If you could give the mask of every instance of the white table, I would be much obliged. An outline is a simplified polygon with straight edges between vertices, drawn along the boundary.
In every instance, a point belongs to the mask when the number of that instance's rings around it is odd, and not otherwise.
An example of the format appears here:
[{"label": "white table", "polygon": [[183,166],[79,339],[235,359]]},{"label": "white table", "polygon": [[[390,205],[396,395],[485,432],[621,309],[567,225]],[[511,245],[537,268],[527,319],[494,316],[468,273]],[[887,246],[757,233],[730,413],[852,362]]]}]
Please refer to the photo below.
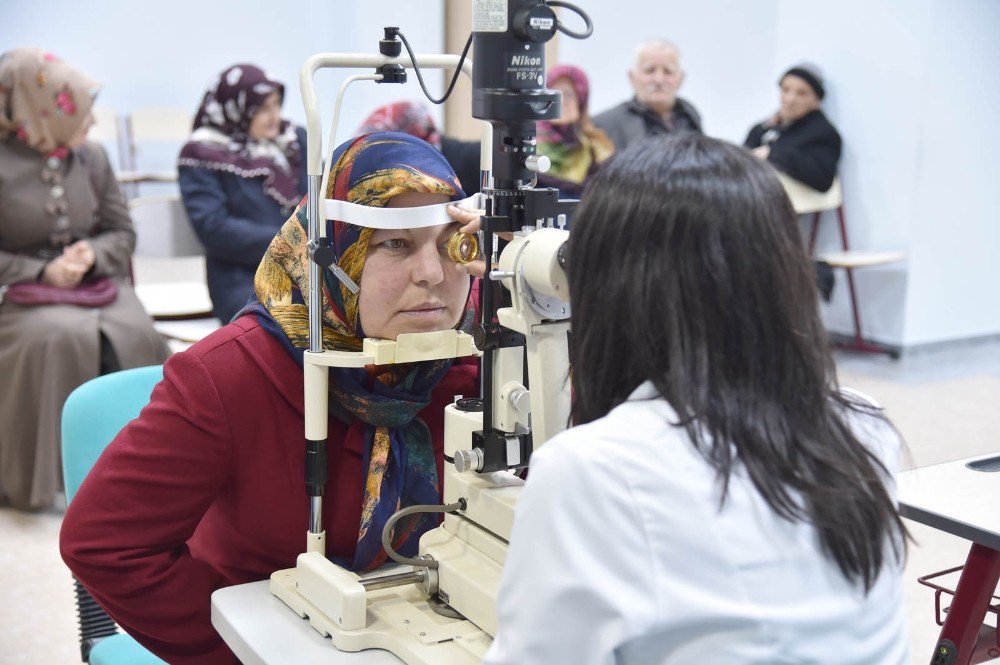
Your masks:
[{"label": "white table", "polygon": [[994,602],[993,595],[1000,577],[1000,466],[994,471],[978,471],[969,467],[970,463],[1000,458],[1000,453],[993,454],[926,467],[902,473],[898,479],[899,511],[902,516],[971,541],[972,545],[935,649],[933,662],[967,664],[977,652],[987,646],[981,642],[977,644],[987,609]]},{"label": "white table", "polygon": [[388,651],[370,650],[354,653],[342,652],[333,647],[328,638],[324,638],[303,619],[270,593],[267,580],[220,589],[213,593],[211,615],[213,626],[239,659],[246,665],[297,663],[327,663],[337,665],[401,665],[402,661]]},{"label": "white table", "polygon": [[153,326],[157,331],[169,338],[189,343],[195,343],[222,327],[222,322],[213,316],[204,318],[156,321]]},{"label": "white table", "polygon": [[155,319],[211,317],[212,305],[206,284],[202,282],[188,281],[170,283],[136,284],[134,288],[136,295],[148,314]]},{"label": "white table", "polygon": [[133,258],[133,272],[136,295],[149,315],[155,319],[191,319],[212,316],[212,307],[205,276],[205,258],[201,256],[179,257],[138,257]]}]

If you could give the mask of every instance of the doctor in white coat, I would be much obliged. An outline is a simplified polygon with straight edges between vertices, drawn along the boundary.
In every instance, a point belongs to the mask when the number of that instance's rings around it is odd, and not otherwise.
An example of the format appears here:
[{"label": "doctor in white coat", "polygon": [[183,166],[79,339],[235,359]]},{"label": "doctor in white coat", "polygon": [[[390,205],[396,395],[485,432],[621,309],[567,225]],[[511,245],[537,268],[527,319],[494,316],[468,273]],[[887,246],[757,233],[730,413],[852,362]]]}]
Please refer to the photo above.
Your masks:
[{"label": "doctor in white coat", "polygon": [[574,222],[567,267],[573,316],[575,426],[552,439],[532,456],[530,476],[519,502],[499,595],[499,632],[484,662],[490,665],[785,663],[875,664],[907,662],[907,645],[900,579],[906,532],[896,512],[894,482],[903,443],[880,409],[864,396],[839,388],[819,315],[812,271],[802,247],[795,216],[780,185],[768,168],[735,146],[694,134],[640,144],[615,158],[589,186]]}]

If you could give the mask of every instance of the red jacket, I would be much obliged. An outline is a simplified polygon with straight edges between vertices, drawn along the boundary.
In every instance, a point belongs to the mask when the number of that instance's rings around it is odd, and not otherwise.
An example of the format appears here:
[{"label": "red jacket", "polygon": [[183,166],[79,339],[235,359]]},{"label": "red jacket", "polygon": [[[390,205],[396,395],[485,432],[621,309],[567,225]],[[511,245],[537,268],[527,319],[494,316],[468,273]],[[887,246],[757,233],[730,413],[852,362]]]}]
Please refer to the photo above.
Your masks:
[{"label": "red jacket", "polygon": [[[164,364],[164,380],[154,389],[149,406],[116,437],[92,469],[68,509],[61,531],[61,553],[69,568],[117,622],[147,648],[170,663],[228,663],[236,660],[210,623],[210,594],[218,588],[267,578],[275,570],[293,567],[306,542],[308,503],[304,487],[304,425],[302,369],[252,316],[244,316]],[[329,554],[352,556],[357,539],[365,471],[362,467],[363,431],[358,421],[348,427],[331,417],[329,421],[329,476],[323,514]],[[472,359],[457,362],[433,392],[432,403],[419,414],[432,433],[440,478],[442,471],[443,409],[457,395],[478,394],[477,369]]]}]

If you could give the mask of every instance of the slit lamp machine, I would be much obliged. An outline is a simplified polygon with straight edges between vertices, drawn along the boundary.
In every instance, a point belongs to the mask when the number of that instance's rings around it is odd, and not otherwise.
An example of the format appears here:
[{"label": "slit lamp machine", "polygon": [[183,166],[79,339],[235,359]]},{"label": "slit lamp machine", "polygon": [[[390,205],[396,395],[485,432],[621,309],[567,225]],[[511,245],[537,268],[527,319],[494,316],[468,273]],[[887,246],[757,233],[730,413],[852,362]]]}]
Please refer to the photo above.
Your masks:
[{"label": "slit lamp machine", "polygon": [[[567,225],[577,201],[559,200],[558,189],[537,187],[537,174],[548,169],[547,158],[537,155],[535,121],[557,119],[561,113],[560,93],[545,89],[544,45],[558,30],[574,38],[586,38],[593,28],[584,12],[560,0],[473,0],[473,30],[461,56],[415,54],[398,28],[386,28],[377,54],[315,54],[301,68],[300,85],[307,120],[309,275],[309,349],[304,355],[306,486],[310,507],[305,547],[294,568],[272,573],[269,590],[342,651],[385,648],[410,665],[479,664],[497,631],[496,598],[516,504],[532,451],[567,426],[570,406],[568,379],[569,303],[565,264]],[[423,85],[420,69],[455,69],[446,97],[460,74],[473,78],[472,116],[482,121],[481,198],[471,204],[483,209],[481,244],[488,267],[480,292],[480,317],[473,336],[454,330],[399,335],[396,340],[365,339],[361,352],[323,350],[321,330],[321,271],[331,269],[349,290],[359,288],[336,265],[324,220],[338,219],[367,226],[440,224],[446,213],[438,206],[398,209],[367,209],[324,198],[328,176],[323,172],[321,119],[312,77],[322,68],[370,69],[375,73],[349,75],[339,89],[328,143],[327,164],[336,144],[336,131],[345,90],[356,81],[403,82],[411,68]],[[328,369],[468,356],[481,355],[481,396],[457,400],[445,409],[443,505],[406,507],[391,518],[382,537],[390,556],[407,567],[362,577],[327,560],[321,512],[327,469]],[[387,538],[394,521],[414,512],[444,512],[443,523],[420,538],[418,557],[406,558],[392,551]],[[559,21],[553,7],[565,7],[585,20],[585,32],[573,32]],[[467,260],[476,243],[461,237],[449,248],[454,259]],[[495,233],[513,234],[510,242],[499,242]],[[472,45],[474,64],[466,57]]]}]

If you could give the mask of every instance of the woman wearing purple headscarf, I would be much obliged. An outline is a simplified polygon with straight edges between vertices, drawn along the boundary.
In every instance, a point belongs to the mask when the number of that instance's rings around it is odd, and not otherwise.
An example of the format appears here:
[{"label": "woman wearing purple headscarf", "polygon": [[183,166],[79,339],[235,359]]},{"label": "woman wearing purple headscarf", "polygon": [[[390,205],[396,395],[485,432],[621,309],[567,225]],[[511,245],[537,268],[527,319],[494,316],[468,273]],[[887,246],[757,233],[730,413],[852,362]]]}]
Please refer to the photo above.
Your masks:
[{"label": "woman wearing purple headscarf", "polygon": [[613,154],[614,146],[609,137],[592,123],[588,111],[589,83],[583,69],[570,65],[558,65],[549,70],[547,87],[562,92],[562,115],[558,120],[538,122],[538,154],[546,156],[552,161],[549,171],[539,177],[539,184],[559,188],[562,195],[576,197],[581,194],[587,179],[596,172],[599,166]]},{"label": "woman wearing purple headscarf", "polygon": [[179,182],[184,204],[195,231],[206,249],[208,285],[215,315],[225,323],[247,303],[252,294],[254,273],[269,243],[306,191],[305,131],[280,117],[285,85],[268,77],[262,69],[251,64],[236,64],[223,71],[205,95],[197,112],[190,141],[182,148],[178,162]]}]

